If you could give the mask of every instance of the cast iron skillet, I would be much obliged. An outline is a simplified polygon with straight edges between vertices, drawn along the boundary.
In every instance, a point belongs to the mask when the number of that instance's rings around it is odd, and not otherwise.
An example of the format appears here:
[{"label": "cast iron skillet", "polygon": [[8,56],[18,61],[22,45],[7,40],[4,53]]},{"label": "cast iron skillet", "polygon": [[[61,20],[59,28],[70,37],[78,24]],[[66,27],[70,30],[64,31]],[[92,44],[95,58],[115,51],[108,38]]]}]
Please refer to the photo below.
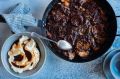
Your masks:
[{"label": "cast iron skillet", "polygon": [[[101,51],[100,51],[96,54],[94,54],[90,57],[84,59],[80,58],[73,60],[69,60],[61,54],[59,54],[54,50],[56,49],[51,48],[51,44],[47,41],[45,41],[45,42],[54,54],[63,59],[71,62],[80,63],[91,61],[98,58],[99,57],[106,53],[113,43],[116,36],[117,28],[117,23],[115,14],[112,8],[109,3],[105,0],[94,0],[106,13],[106,15],[108,19],[108,23],[110,23],[109,30],[108,28],[109,32],[110,35],[108,40],[101,49]],[[47,19],[48,14],[54,5],[60,1],[58,0],[53,0],[48,6],[43,16],[42,22],[41,19],[38,24],[38,25],[42,30],[44,34],[45,37],[46,35],[46,31],[45,26]],[[2,17],[1,15],[0,17],[0,22],[5,22],[5,21]]]},{"label": "cast iron skillet", "polygon": [[[109,37],[107,41],[101,49],[100,51],[95,54],[92,55],[92,56],[82,59],[84,58],[78,58],[80,57],[76,58],[78,59],[70,60],[61,54],[57,53],[57,52],[53,47],[52,49],[51,44],[46,42],[46,43],[50,49],[51,49],[54,54],[63,59],[71,62],[80,63],[86,62],[96,59],[106,53],[113,43],[114,40],[116,36],[117,27],[117,23],[115,14],[112,8],[109,3],[105,0],[94,0],[102,9],[102,10],[106,12],[106,15],[108,19],[108,23],[110,23],[110,25],[108,29],[109,31],[110,36]],[[52,8],[52,6],[53,8],[55,4],[59,2],[59,0],[53,0],[49,5],[46,10],[44,14],[43,19],[42,18],[44,29],[45,27],[45,25],[47,21],[47,17]]]}]

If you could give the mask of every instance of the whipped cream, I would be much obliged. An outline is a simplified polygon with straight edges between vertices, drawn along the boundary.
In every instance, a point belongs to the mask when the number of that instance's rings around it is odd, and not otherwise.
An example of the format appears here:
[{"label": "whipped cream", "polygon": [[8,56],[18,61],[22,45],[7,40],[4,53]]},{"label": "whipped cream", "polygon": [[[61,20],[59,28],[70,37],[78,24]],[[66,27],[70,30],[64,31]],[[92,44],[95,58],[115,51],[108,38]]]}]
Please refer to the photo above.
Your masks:
[{"label": "whipped cream", "polygon": [[34,39],[30,38],[26,36],[22,36],[18,41],[13,44],[11,48],[8,52],[9,59],[8,59],[12,69],[16,72],[21,73],[24,71],[28,70],[32,70],[35,66],[36,68],[36,66],[40,59],[40,52],[37,47],[36,45],[36,41],[35,43]]}]

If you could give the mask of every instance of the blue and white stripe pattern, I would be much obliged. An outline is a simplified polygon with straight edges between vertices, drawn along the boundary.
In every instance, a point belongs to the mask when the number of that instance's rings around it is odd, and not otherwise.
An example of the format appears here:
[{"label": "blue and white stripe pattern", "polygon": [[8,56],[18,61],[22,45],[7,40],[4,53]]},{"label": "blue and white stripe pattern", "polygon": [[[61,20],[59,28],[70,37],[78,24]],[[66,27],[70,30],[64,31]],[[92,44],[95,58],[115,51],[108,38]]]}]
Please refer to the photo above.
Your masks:
[{"label": "blue and white stripe pattern", "polygon": [[2,14],[2,15],[5,19],[12,31],[16,33],[25,32],[26,30],[25,26],[37,26],[38,20],[33,17],[31,13],[31,10],[29,6],[23,3],[19,3],[14,9],[10,11],[10,14]]}]

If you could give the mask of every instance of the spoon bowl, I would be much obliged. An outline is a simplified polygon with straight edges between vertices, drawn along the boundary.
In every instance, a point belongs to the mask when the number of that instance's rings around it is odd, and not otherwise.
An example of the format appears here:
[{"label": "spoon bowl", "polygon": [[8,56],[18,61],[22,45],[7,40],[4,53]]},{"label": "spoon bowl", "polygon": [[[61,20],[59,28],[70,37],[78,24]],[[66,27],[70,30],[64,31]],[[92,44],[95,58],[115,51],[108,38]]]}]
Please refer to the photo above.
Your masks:
[{"label": "spoon bowl", "polygon": [[72,49],[72,47],[70,43],[64,40],[60,40],[57,42],[57,46],[61,49],[64,50],[68,50]]}]

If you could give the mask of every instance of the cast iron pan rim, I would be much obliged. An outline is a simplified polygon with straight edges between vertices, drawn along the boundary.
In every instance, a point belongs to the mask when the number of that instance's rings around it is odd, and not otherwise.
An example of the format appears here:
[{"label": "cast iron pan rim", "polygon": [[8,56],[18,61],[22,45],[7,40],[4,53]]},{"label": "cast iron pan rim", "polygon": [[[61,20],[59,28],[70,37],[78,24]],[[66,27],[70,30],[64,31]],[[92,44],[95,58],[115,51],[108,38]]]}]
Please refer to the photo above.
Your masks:
[{"label": "cast iron pan rim", "polygon": [[[105,0],[99,0],[102,1],[104,3],[106,4],[104,4],[103,5],[107,4],[106,5],[107,9],[109,6],[109,10],[110,9],[112,13],[112,16],[114,19],[113,18],[114,22],[114,26],[113,27],[115,28],[115,32],[112,39],[113,39],[109,47],[108,49],[107,47],[107,50],[105,52],[101,53],[97,56],[94,58],[88,59],[84,59],[81,61],[73,61],[66,59],[65,58],[60,56],[55,53],[53,49],[52,50],[50,46],[49,48],[49,42],[45,41],[45,42],[48,46],[49,49],[53,52],[55,56],[59,57],[61,59],[75,63],[83,63],[92,61],[99,58],[100,57],[104,54],[108,52],[108,51],[112,45],[114,41],[117,31],[117,22],[114,10],[113,9],[109,3]],[[42,25],[45,26],[46,25],[46,21],[48,14],[52,8],[54,4],[55,4],[59,1],[58,0],[54,0],[48,5],[47,9],[46,9],[42,19],[43,23]],[[97,1],[98,0],[96,0],[96,1]],[[44,27],[44,29],[45,29],[45,28]]]}]

